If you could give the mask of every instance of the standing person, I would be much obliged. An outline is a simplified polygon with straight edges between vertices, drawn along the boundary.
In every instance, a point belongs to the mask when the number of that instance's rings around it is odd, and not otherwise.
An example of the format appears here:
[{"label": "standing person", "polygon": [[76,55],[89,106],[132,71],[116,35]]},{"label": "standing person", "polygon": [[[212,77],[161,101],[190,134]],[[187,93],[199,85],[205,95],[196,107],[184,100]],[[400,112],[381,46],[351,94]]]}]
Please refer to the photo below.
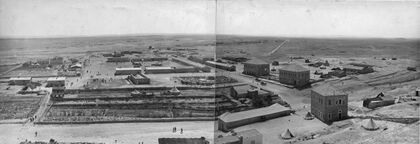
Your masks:
[{"label": "standing person", "polygon": [[174,127],[174,132],[176,132],[176,127]]},{"label": "standing person", "polygon": [[38,134],[36,130],[35,135],[35,137],[37,137],[37,133]]},{"label": "standing person", "polygon": [[183,134],[183,129],[181,127],[180,133]]}]

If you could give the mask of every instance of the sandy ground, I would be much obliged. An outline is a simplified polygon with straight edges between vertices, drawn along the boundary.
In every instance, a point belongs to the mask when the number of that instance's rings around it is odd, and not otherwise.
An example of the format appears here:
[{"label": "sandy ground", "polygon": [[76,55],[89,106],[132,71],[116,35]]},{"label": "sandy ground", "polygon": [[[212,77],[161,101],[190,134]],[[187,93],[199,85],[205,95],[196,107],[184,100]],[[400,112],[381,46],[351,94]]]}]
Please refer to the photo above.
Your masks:
[{"label": "sandy ground", "polygon": [[[187,138],[194,137],[198,138],[200,137],[204,137],[212,142],[213,140],[214,122],[209,121],[207,122],[183,122],[161,123],[132,123],[110,124],[100,124],[78,125],[36,125],[4,124],[0,124],[0,140],[2,144],[15,144],[26,139],[33,141],[47,141],[52,138],[60,142],[82,141],[85,142],[104,142],[108,144],[114,144],[115,140],[117,140],[119,144],[132,144],[140,142],[144,142],[144,144],[158,144],[158,138],[167,137],[179,138],[183,137]],[[179,131],[176,133],[172,133],[172,127],[176,126],[178,130],[182,127],[184,131],[181,135]],[[38,136],[36,138],[34,132],[38,132]]]},{"label": "sandy ground", "polygon": [[375,131],[368,131],[361,127],[364,121],[360,119],[351,119],[343,122],[349,123],[348,127],[337,129],[335,123],[327,129],[330,131],[335,131],[332,133],[327,135],[323,135],[317,138],[311,140],[298,142],[304,144],[322,143],[345,144],[386,144],[390,143],[399,144],[412,144],[420,142],[418,138],[419,132],[419,122],[412,124],[407,125],[405,124],[396,123],[384,121],[380,121],[376,120],[375,122],[379,127],[379,129]]}]

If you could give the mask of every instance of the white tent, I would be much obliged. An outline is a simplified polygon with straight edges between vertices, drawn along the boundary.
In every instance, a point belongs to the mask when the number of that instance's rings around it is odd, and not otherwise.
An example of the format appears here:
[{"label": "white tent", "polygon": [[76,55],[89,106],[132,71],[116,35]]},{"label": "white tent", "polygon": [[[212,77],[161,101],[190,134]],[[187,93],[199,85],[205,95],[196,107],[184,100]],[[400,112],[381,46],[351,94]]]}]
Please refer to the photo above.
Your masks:
[{"label": "white tent", "polygon": [[174,86],[169,92],[172,94],[180,94],[180,91]]},{"label": "white tent", "polygon": [[363,123],[362,127],[367,130],[375,130],[379,129],[379,128],[373,120],[374,119],[368,119],[370,120],[365,120]]},{"label": "white tent", "polygon": [[288,128],[284,133],[281,134],[281,137],[284,139],[292,139],[294,136],[290,131]]}]

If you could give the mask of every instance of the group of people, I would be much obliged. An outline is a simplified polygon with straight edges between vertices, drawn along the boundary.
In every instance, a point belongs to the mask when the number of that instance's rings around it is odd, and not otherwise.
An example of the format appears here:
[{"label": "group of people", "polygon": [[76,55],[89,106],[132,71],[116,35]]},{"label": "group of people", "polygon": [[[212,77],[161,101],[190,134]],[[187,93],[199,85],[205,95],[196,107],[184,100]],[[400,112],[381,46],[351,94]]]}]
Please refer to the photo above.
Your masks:
[{"label": "group of people", "polygon": [[33,122],[36,118],[38,116],[35,115],[34,117],[30,117],[29,120],[31,122]]},{"label": "group of people", "polygon": [[[173,127],[173,131],[171,132],[176,133],[177,132],[177,128],[175,127]],[[180,134],[183,134],[183,128],[180,129]]]}]

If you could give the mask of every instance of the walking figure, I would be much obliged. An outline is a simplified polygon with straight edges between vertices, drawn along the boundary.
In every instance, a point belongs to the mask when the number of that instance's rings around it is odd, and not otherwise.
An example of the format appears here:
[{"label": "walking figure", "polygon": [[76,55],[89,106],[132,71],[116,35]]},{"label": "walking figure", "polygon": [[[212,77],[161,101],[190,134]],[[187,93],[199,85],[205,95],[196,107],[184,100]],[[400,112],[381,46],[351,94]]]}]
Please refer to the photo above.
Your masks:
[{"label": "walking figure", "polygon": [[177,131],[175,126],[174,128],[174,132],[176,132]]},{"label": "walking figure", "polygon": [[180,133],[183,134],[183,129],[181,127]]},{"label": "walking figure", "polygon": [[37,137],[37,132],[35,132],[35,137]]}]

